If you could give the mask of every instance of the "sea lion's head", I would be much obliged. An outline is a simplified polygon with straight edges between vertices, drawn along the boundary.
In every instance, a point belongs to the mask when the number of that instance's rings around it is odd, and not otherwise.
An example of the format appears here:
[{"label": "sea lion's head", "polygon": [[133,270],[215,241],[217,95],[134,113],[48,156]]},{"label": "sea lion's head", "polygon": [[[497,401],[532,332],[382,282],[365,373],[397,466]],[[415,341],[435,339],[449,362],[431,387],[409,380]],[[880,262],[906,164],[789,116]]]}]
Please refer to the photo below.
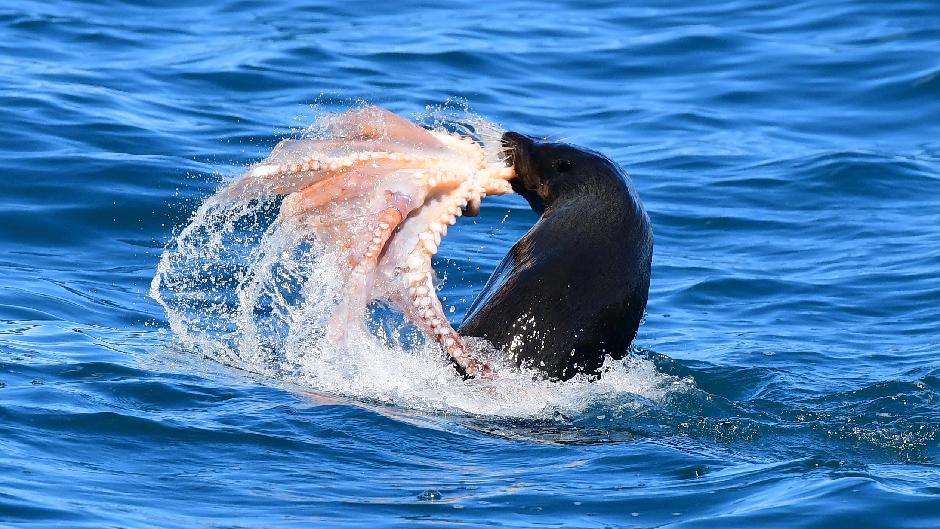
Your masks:
[{"label": "sea lion's head", "polygon": [[510,182],[514,191],[525,198],[532,209],[540,215],[565,197],[576,193],[589,191],[600,185],[607,185],[614,181],[623,182],[625,177],[617,165],[605,156],[594,151],[564,143],[538,140],[515,132],[506,132],[502,137],[503,156],[513,165],[516,175]]}]

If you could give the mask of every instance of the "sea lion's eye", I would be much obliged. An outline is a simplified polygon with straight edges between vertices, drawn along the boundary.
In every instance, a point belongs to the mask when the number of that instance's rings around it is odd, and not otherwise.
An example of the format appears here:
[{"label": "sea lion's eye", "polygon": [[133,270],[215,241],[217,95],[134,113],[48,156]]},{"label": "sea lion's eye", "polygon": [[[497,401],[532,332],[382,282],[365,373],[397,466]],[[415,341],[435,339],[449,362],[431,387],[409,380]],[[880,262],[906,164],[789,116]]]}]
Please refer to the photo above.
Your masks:
[{"label": "sea lion's eye", "polygon": [[572,163],[569,160],[561,159],[555,161],[553,165],[554,169],[560,173],[566,173],[570,171],[572,167]]}]

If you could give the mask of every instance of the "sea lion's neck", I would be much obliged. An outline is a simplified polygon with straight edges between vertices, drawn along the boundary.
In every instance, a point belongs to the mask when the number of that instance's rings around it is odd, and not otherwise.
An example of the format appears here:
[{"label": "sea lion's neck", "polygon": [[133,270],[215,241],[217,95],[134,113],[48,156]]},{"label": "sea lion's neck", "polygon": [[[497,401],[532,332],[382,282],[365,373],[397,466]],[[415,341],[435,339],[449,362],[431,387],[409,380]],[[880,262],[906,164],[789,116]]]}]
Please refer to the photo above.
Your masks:
[{"label": "sea lion's neck", "polygon": [[540,218],[549,219],[559,219],[563,217],[570,222],[583,223],[610,223],[621,224],[644,214],[637,195],[624,177],[607,174],[600,177],[579,179],[575,181],[565,182],[554,187],[551,196],[541,202],[543,209],[540,214]]}]

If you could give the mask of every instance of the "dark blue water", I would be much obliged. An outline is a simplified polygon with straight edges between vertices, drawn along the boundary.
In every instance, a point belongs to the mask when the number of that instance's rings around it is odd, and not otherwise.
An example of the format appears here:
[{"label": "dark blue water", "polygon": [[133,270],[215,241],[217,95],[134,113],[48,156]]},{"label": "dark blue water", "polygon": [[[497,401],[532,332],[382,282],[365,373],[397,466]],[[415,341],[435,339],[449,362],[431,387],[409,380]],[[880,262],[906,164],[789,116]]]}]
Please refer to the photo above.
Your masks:
[{"label": "dark blue water", "polygon": [[[621,4],[617,2],[414,3],[186,2],[156,9],[148,2],[20,1],[0,4],[0,384],[0,525],[107,527],[541,526],[546,527],[938,527],[940,519],[940,7],[935,1],[727,2]],[[162,249],[207,195],[321,111],[349,109],[365,100],[407,115],[438,105],[463,107],[513,130],[565,140],[605,152],[630,171],[651,216],[657,238],[648,316],[637,338],[634,360],[604,384],[533,385],[484,393],[455,379],[378,380],[379,375],[281,378],[228,367],[182,346],[168,330],[166,314],[147,294]],[[498,197],[447,237],[436,265],[457,321],[502,255],[535,219],[518,197]]]}]

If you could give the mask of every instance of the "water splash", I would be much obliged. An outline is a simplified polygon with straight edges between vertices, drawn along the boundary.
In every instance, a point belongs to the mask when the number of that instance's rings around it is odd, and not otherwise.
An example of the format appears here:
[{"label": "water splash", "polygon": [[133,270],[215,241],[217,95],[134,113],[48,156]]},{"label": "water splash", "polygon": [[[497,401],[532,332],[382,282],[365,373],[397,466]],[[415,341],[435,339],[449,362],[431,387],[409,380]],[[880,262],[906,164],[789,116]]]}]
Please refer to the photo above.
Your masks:
[{"label": "water splash", "polygon": [[[687,389],[689,381],[658,373],[650,361],[636,357],[619,362],[608,359],[605,376],[594,384],[582,376],[560,384],[538,380],[535,373],[508,365],[496,351],[490,351],[488,359],[498,371],[496,380],[461,380],[439,346],[389,307],[373,304],[366,315],[359,315],[367,324],[346,329],[341,343],[326,338],[331,315],[342,300],[342,276],[331,248],[278,215],[280,199],[273,196],[255,196],[248,200],[221,200],[218,192],[198,207],[189,224],[176,235],[164,251],[151,286],[151,296],[165,308],[170,327],[183,345],[225,364],[273,378],[306,390],[433,413],[452,413],[492,417],[551,417],[575,415],[601,401],[629,402],[637,406],[646,399],[660,401],[668,392]],[[487,156],[497,157],[493,142],[501,136],[500,127],[463,109],[435,108],[417,118],[427,127],[469,135],[487,146]],[[305,130],[306,138],[325,134],[316,124]]]}]

